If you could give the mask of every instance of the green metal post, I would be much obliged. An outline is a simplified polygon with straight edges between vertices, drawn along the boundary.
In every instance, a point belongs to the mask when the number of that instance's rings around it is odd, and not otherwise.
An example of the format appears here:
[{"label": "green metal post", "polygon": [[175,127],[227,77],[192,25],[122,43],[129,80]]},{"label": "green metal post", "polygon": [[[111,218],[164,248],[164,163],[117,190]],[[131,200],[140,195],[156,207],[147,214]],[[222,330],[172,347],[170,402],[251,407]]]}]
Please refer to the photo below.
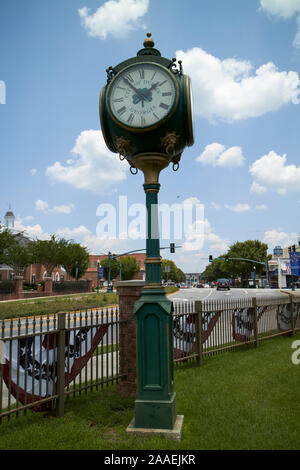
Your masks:
[{"label": "green metal post", "polygon": [[58,418],[64,416],[64,397],[65,375],[65,336],[66,320],[66,316],[65,312],[59,312],[58,315],[58,331],[59,329],[57,355],[58,353],[57,362],[57,392],[58,396],[56,404],[56,414]]},{"label": "green metal post", "polygon": [[137,321],[138,379],[138,391],[135,406],[135,428],[173,429],[176,418],[176,395],[174,391],[173,346],[172,316],[173,308],[172,302],[167,299],[162,283],[160,248],[158,232],[158,198],[159,184],[145,184],[147,216],[146,267],[146,285],[142,291],[142,295],[135,305],[135,312]]},{"label": "green metal post", "polygon": [[111,279],[111,252],[109,252],[108,255],[108,283],[107,292],[112,292]]}]

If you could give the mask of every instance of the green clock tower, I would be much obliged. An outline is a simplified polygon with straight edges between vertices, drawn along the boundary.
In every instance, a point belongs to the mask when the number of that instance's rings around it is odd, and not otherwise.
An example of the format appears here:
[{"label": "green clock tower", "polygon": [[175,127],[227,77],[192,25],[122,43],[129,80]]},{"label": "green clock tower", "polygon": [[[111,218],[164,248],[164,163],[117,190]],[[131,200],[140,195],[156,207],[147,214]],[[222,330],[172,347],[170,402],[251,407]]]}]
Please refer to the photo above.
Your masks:
[{"label": "green clock tower", "polygon": [[142,48],[135,57],[107,69],[107,83],[100,92],[100,118],[102,131],[107,146],[113,153],[118,153],[121,160],[126,159],[130,166],[131,173],[135,175],[139,169],[144,173],[144,190],[146,194],[147,219],[146,264],[146,284],[142,291],[141,298],[136,302],[134,311],[137,322],[137,349],[138,389],[135,405],[134,428],[173,430],[176,419],[176,395],[174,390],[173,355],[172,302],[166,297],[162,282],[160,247],[158,231],[158,211],[159,173],[171,163],[174,171],[178,171],[180,158],[185,147],[193,145],[192,100],[190,78],[183,73],[181,60],[163,58],[156,48],[149,32]]}]

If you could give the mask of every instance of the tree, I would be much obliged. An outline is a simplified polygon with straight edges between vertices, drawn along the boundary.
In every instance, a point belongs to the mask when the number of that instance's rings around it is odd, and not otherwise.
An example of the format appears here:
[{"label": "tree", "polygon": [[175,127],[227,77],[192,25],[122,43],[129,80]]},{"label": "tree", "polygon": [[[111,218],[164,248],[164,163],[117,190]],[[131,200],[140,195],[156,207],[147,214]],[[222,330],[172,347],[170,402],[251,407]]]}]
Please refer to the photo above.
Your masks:
[{"label": "tree", "polygon": [[50,240],[36,240],[30,243],[30,248],[32,255],[33,263],[42,264],[46,269],[48,277],[51,277],[53,271],[56,266],[62,265],[63,259],[63,250],[65,249],[69,242],[64,239],[57,239],[55,235],[52,235]]},{"label": "tree", "polygon": [[124,257],[120,258],[120,260],[122,267],[122,280],[129,280],[133,279],[134,275],[138,273],[140,268],[138,263],[135,257],[127,256],[129,257]]},{"label": "tree", "polygon": [[[186,278],[185,275],[182,270],[180,270],[172,260],[162,259],[162,277],[164,281],[172,281],[176,283],[185,282]],[[166,272],[166,267],[168,266],[169,268],[169,272]]]},{"label": "tree", "polygon": [[88,250],[84,247],[77,243],[70,242],[61,248],[61,264],[69,275],[73,278],[80,279],[85,273],[89,265],[89,254]]},{"label": "tree", "polygon": [[1,231],[0,232],[0,264],[5,263],[7,262],[6,255],[8,249],[12,247],[17,245],[17,234],[13,234],[10,230],[6,229],[5,229]]},{"label": "tree", "polygon": [[5,260],[6,264],[13,268],[16,274],[20,276],[24,274],[24,270],[32,263],[32,254],[28,246],[19,244],[20,243],[15,243],[9,247],[6,251],[6,255]]},{"label": "tree", "polygon": [[[116,278],[119,273],[119,264],[117,260],[110,259],[112,260],[110,261],[111,267],[111,274],[110,279],[112,280]],[[103,275],[106,281],[107,279],[108,281],[108,271],[109,273],[108,264],[108,258],[105,259],[101,261],[101,265],[103,268]]]},{"label": "tree", "polygon": [[[203,272],[203,276],[209,281],[213,281],[219,278],[224,278],[231,277],[231,274],[230,265],[222,259],[214,259],[212,262],[207,265],[205,271]],[[220,255],[220,258],[225,258],[225,255]]]},{"label": "tree", "polygon": [[231,246],[227,254],[229,258],[228,264],[232,273],[237,276],[238,275],[242,276],[245,280],[249,278],[253,270],[253,266],[256,266],[256,273],[259,274],[265,269],[265,265],[255,264],[248,261],[230,260],[230,258],[243,258],[258,261],[263,263],[267,261],[268,257],[267,253],[268,245],[257,240],[248,240],[244,242],[237,242]]}]

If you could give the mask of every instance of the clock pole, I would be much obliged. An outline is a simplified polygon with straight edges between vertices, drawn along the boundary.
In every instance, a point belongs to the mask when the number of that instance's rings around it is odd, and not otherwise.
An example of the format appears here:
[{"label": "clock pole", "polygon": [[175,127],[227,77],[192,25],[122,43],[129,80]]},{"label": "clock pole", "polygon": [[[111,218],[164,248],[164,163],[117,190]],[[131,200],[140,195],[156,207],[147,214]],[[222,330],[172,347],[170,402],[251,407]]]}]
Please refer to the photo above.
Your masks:
[{"label": "clock pole", "polygon": [[162,283],[160,244],[158,229],[158,195],[160,187],[159,180],[159,172],[169,164],[169,157],[164,154],[140,154],[135,157],[135,166],[143,172],[145,180],[143,187],[146,195],[147,223],[146,258],[146,284],[142,291],[141,298],[136,302],[134,310],[137,322],[137,339],[138,389],[135,405],[135,413],[134,424],[132,423],[131,430],[143,428],[148,429],[157,429],[174,430],[176,419],[176,394],[174,390],[173,343],[173,331],[172,322],[173,304],[166,296]]},{"label": "clock pole", "polygon": [[183,416],[176,415],[176,394],[174,390],[173,347],[173,303],[167,298],[162,282],[160,247],[158,224],[158,195],[160,188],[159,178],[160,172],[172,162],[174,171],[178,169],[181,155],[185,147],[193,145],[192,107],[189,77],[183,74],[181,62],[164,58],[155,47],[149,32],[143,46],[135,58],[128,59],[116,66],[107,68],[108,83],[100,93],[100,118],[103,135],[107,146],[112,152],[119,153],[121,159],[126,158],[134,175],[140,169],[144,175],[144,189],[146,196],[147,220],[146,263],[146,283],[139,298],[134,307],[137,324],[137,379],[138,387],[135,405],[135,416],[127,431],[131,432],[160,431],[181,434]]}]

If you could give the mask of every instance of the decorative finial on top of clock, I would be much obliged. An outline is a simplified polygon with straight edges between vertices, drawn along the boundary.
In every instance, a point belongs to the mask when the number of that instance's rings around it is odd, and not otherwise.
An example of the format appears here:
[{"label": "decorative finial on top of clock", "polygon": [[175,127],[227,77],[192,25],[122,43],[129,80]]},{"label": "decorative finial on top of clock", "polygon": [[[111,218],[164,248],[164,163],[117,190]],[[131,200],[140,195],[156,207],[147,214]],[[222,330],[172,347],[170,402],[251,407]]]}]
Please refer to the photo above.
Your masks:
[{"label": "decorative finial on top of clock", "polygon": [[152,38],[151,39],[151,34],[149,31],[147,34],[147,38],[145,40],[143,44],[145,48],[153,48],[155,44]]},{"label": "decorative finial on top of clock", "polygon": [[161,56],[161,52],[154,48],[154,46],[155,44],[151,36],[152,36],[150,32],[148,32],[147,35],[146,39],[145,39],[143,44],[144,46],[144,48],[139,51],[138,50],[137,56],[146,56],[148,55]]}]

